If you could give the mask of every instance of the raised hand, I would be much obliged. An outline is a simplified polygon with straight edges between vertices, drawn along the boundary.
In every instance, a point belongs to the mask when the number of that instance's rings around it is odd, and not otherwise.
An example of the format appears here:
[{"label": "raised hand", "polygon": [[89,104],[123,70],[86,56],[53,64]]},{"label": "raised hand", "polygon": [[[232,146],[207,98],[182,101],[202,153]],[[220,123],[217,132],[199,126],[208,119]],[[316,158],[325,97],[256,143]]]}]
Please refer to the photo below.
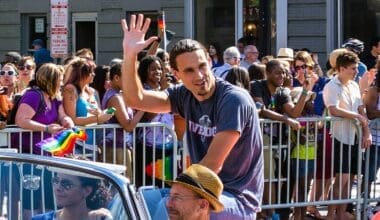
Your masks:
[{"label": "raised hand", "polygon": [[137,21],[136,19],[136,15],[131,15],[129,27],[128,26],[125,19],[121,19],[121,25],[124,33],[123,42],[123,52],[124,56],[128,55],[135,56],[154,41],[158,39],[158,37],[154,36],[150,37],[149,39],[145,40],[145,35],[149,27],[150,23],[150,19],[148,18],[147,17],[144,21],[144,17],[141,13],[137,15]]}]

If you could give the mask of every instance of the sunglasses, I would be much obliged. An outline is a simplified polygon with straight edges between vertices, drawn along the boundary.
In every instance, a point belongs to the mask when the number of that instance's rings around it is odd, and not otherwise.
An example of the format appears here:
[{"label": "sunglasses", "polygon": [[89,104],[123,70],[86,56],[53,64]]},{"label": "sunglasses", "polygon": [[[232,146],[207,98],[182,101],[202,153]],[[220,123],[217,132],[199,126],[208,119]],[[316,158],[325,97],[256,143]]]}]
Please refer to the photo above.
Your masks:
[{"label": "sunglasses", "polygon": [[9,76],[11,76],[15,75],[15,72],[10,70],[11,71],[0,71],[0,75],[3,76],[6,74]]},{"label": "sunglasses", "polygon": [[53,177],[52,179],[52,183],[56,186],[58,186],[58,184],[65,190],[67,191],[71,189],[75,186],[77,186],[70,181],[65,179],[61,180],[60,179],[59,177]]},{"label": "sunglasses", "polygon": [[18,66],[18,69],[22,71],[26,70],[24,69],[31,70],[33,69],[33,66],[29,65],[26,65],[24,66]]},{"label": "sunglasses", "polygon": [[295,66],[295,70],[297,70],[297,71],[302,69],[306,69],[306,65],[301,65],[303,66]]}]

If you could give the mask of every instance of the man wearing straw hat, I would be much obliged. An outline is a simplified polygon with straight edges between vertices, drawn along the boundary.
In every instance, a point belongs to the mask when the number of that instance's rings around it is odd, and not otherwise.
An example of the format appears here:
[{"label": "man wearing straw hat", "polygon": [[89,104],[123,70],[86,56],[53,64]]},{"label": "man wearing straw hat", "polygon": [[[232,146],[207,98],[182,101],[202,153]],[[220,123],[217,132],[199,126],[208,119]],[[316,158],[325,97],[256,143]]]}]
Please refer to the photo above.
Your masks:
[{"label": "man wearing straw hat", "polygon": [[166,202],[167,211],[170,219],[180,219],[184,220],[191,219],[210,219],[210,212],[221,212],[224,208],[223,204],[219,200],[223,190],[223,184],[217,175],[211,170],[206,167],[199,164],[192,164],[185,172],[181,174],[173,181],[167,181],[168,185],[172,185],[170,193]]},{"label": "man wearing straw hat", "polygon": [[214,76],[211,70],[211,61],[206,49],[199,42],[189,39],[183,39],[176,43],[170,53],[170,65],[175,75],[182,80],[182,84],[163,91],[144,91],[136,72],[137,62],[137,54],[155,40],[158,37],[151,37],[145,41],[145,34],[149,27],[150,19],[144,20],[143,15],[139,13],[138,17],[132,14],[129,25],[122,19],[122,27],[124,32],[123,49],[124,54],[122,76],[124,98],[129,106],[138,109],[157,113],[162,112],[170,112],[177,113],[185,118],[187,127],[186,134],[186,140],[190,156],[191,162],[202,164],[218,174],[224,185],[224,189],[220,199],[225,208],[222,213],[212,214],[212,219],[256,219],[256,213],[260,211],[264,183],[263,170],[263,146],[258,115],[253,101],[248,92],[243,89],[234,86]]}]

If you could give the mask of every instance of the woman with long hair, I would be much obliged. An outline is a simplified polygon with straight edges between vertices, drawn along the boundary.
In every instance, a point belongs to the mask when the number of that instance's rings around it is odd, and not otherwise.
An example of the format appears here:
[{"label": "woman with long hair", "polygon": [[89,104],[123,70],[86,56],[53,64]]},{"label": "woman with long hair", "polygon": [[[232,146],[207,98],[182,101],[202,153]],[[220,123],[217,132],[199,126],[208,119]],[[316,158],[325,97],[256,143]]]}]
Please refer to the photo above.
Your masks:
[{"label": "woman with long hair", "polygon": [[[82,126],[92,124],[100,124],[109,120],[114,114],[109,114],[101,110],[99,103],[97,102],[94,89],[88,85],[92,82],[95,75],[94,71],[95,67],[93,64],[86,59],[76,57],[66,65],[66,77],[68,77],[63,90],[63,106],[66,112],[73,120],[75,124]],[[95,149],[94,134],[94,130],[86,128],[87,138],[86,144]],[[78,153],[85,153],[84,150],[77,146]]]},{"label": "woman with long hair", "polygon": [[223,65],[224,64],[223,57],[223,52],[219,44],[220,43],[214,42],[209,44],[208,52],[211,59],[212,64],[212,68],[215,68]]},{"label": "woman with long hair", "polygon": [[[22,96],[18,104],[15,118],[15,122],[19,127],[33,131],[33,146],[40,141],[66,128],[70,128],[74,126],[72,119],[67,115],[62,105],[61,101],[57,99],[60,92],[60,85],[63,73],[57,65],[50,63],[41,65],[37,73],[35,81],[32,83],[32,87],[28,88]],[[29,151],[29,140],[26,133],[22,144],[23,150]],[[33,148],[33,152],[40,153],[37,149]]]},{"label": "woman with long hair", "polygon": [[[30,83],[31,87],[27,88],[18,103],[15,118],[16,125],[24,129],[29,130],[33,132],[21,132],[21,139],[19,133],[11,133],[13,147],[19,148],[21,152],[26,153],[43,154],[40,148],[36,146],[37,143],[66,128],[72,128],[74,124],[70,117],[67,116],[63,108],[61,101],[57,98],[60,92],[60,85],[63,73],[61,69],[57,65],[50,63],[42,65],[37,71],[35,80]],[[34,195],[33,206],[26,201],[32,201],[28,198],[33,198],[29,190],[23,189],[23,215],[25,219],[29,219],[32,213],[41,213],[43,205],[47,209],[53,209],[52,201],[48,199],[42,200],[42,194],[52,194],[52,188],[46,187],[43,189],[40,188],[34,191]],[[24,166],[24,173],[49,177],[50,173],[46,172],[42,174],[41,170],[33,168],[33,166]]]}]

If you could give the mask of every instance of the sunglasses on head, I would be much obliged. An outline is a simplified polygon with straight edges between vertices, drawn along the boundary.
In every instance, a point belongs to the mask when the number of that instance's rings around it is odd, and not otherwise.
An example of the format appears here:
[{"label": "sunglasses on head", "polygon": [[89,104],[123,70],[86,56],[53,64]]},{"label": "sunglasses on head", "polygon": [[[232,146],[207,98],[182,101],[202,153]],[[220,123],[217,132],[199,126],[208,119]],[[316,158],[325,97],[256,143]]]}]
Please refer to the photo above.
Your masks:
[{"label": "sunglasses on head", "polygon": [[53,177],[52,179],[52,183],[57,186],[58,186],[58,183],[63,189],[68,190],[72,189],[76,185],[71,182],[70,180],[65,180],[67,179],[60,180],[60,178],[58,177]]},{"label": "sunglasses on head", "polygon": [[15,74],[15,72],[10,70],[11,71],[0,71],[0,75],[3,76],[6,74],[10,76],[16,75]]},{"label": "sunglasses on head", "polygon": [[306,69],[307,66],[306,65],[302,65],[300,66],[295,66],[295,70],[297,70],[297,71],[302,69]]},{"label": "sunglasses on head", "polygon": [[33,69],[33,66],[29,65],[26,65],[24,66],[18,66],[18,69],[22,71],[26,70],[24,69],[31,70]]}]

